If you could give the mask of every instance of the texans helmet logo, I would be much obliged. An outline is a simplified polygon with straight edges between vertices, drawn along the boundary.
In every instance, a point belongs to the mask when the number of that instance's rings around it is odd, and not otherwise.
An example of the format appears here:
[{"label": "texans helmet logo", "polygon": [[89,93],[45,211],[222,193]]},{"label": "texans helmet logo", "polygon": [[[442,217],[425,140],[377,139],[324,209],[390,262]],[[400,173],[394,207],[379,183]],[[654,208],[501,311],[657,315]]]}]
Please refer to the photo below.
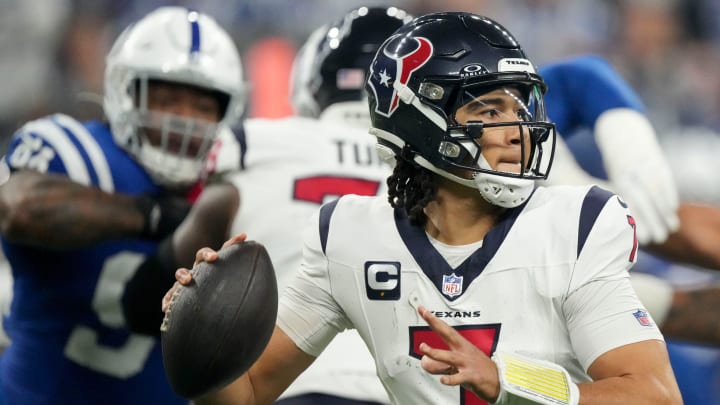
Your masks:
[{"label": "texans helmet logo", "polygon": [[[397,91],[393,85],[396,80],[402,84],[407,85],[413,73],[429,61],[433,53],[433,45],[429,40],[423,37],[408,38],[403,36],[398,36],[390,41],[381,54],[378,54],[370,69],[368,83],[374,94],[377,101],[375,111],[379,114],[388,117],[397,109],[399,101]],[[390,54],[387,49],[408,49],[407,45],[401,42],[414,41],[417,45],[414,49],[404,55]]]}]

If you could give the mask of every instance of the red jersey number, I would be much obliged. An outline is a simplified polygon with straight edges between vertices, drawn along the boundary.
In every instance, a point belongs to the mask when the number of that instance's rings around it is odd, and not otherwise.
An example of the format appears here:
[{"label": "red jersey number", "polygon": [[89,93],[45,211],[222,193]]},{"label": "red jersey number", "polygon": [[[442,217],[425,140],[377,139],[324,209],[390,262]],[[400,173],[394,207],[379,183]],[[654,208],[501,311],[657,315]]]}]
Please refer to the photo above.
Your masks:
[{"label": "red jersey number", "polygon": [[[500,324],[488,324],[484,325],[461,325],[454,328],[466,339],[472,343],[487,355],[491,357],[497,346],[500,330]],[[419,345],[424,342],[435,348],[447,350],[448,346],[437,333],[426,326],[410,327],[410,355],[421,360],[422,354],[419,349]],[[487,402],[480,399],[471,392],[461,387],[459,400],[461,405],[487,405]]]},{"label": "red jersey number", "polygon": [[627,219],[629,224],[632,228],[633,230],[633,245],[629,258],[630,263],[635,261],[635,259],[638,247],[638,241],[636,231],[636,223],[635,219],[631,216],[627,214]]},{"label": "red jersey number", "polygon": [[368,196],[376,195],[379,189],[380,185],[379,181],[348,177],[329,175],[296,179],[294,184],[293,195],[293,199],[301,201],[305,201],[320,204],[326,202],[326,197],[336,196],[338,197],[347,194],[354,194]]}]

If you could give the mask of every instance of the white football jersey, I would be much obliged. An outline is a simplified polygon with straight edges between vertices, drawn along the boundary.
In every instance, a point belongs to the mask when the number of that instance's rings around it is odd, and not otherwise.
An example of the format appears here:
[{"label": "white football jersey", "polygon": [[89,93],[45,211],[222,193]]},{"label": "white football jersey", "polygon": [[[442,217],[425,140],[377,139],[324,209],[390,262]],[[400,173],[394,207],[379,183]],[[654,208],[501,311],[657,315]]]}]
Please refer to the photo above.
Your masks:
[{"label": "white football jersey", "polygon": [[595,186],[538,188],[525,205],[509,210],[485,237],[480,247],[458,266],[453,269],[431,243],[424,229],[411,225],[402,211],[391,209],[385,197],[347,196],[324,206],[306,231],[302,270],[281,298],[278,324],[305,352],[318,355],[337,332],[355,327],[374,355],[378,372],[395,404],[484,404],[464,388],[440,385],[439,378],[421,370],[419,346],[422,341],[437,347],[447,347],[416,312],[419,305],[429,309],[489,355],[499,349],[553,362],[565,367],[576,382],[590,381],[586,370],[598,356],[621,345],[663,337],[636,296],[629,282],[628,270],[634,262],[637,249],[633,219],[625,205],[617,196]]},{"label": "white football jersey", "polygon": [[[276,271],[280,292],[300,268],[302,249],[302,234],[309,220],[322,204],[349,193],[365,195],[384,195],[387,189],[386,180],[392,170],[381,162],[375,151],[376,138],[361,129],[313,119],[293,117],[276,120],[260,119],[247,119],[244,126],[246,147],[244,162],[245,169],[234,173],[228,177],[240,190],[240,209],[232,227],[233,234],[245,232],[249,239],[259,241],[267,248]],[[286,390],[282,397],[294,396],[305,393],[323,393],[353,399],[388,403],[388,397],[377,376],[373,359],[355,330],[340,334],[337,340]],[[226,162],[237,158],[228,159],[220,148],[220,162]],[[236,155],[238,149],[226,149]]]}]

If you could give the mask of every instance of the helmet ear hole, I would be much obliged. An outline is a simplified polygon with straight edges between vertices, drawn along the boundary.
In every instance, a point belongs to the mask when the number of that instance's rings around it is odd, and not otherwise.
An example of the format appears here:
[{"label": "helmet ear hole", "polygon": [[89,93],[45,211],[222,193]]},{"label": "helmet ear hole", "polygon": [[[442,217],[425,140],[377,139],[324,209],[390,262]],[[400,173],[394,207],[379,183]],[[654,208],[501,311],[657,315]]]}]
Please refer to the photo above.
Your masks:
[{"label": "helmet ear hole", "polygon": [[230,102],[231,97],[229,94],[216,90],[211,91],[213,97],[217,100],[218,104],[218,121],[222,120],[222,118],[228,114],[228,109]]}]

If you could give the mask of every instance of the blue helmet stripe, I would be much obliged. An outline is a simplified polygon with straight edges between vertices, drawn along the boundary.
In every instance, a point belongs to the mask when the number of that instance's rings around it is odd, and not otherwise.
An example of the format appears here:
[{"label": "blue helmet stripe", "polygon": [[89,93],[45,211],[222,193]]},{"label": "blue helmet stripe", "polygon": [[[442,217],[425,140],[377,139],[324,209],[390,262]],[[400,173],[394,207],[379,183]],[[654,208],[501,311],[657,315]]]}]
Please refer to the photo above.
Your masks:
[{"label": "blue helmet stripe", "polygon": [[199,52],[200,50],[200,29],[198,19],[199,14],[195,11],[190,10],[188,14],[188,21],[190,22],[191,34],[191,43],[189,53],[190,51],[191,56]]}]

